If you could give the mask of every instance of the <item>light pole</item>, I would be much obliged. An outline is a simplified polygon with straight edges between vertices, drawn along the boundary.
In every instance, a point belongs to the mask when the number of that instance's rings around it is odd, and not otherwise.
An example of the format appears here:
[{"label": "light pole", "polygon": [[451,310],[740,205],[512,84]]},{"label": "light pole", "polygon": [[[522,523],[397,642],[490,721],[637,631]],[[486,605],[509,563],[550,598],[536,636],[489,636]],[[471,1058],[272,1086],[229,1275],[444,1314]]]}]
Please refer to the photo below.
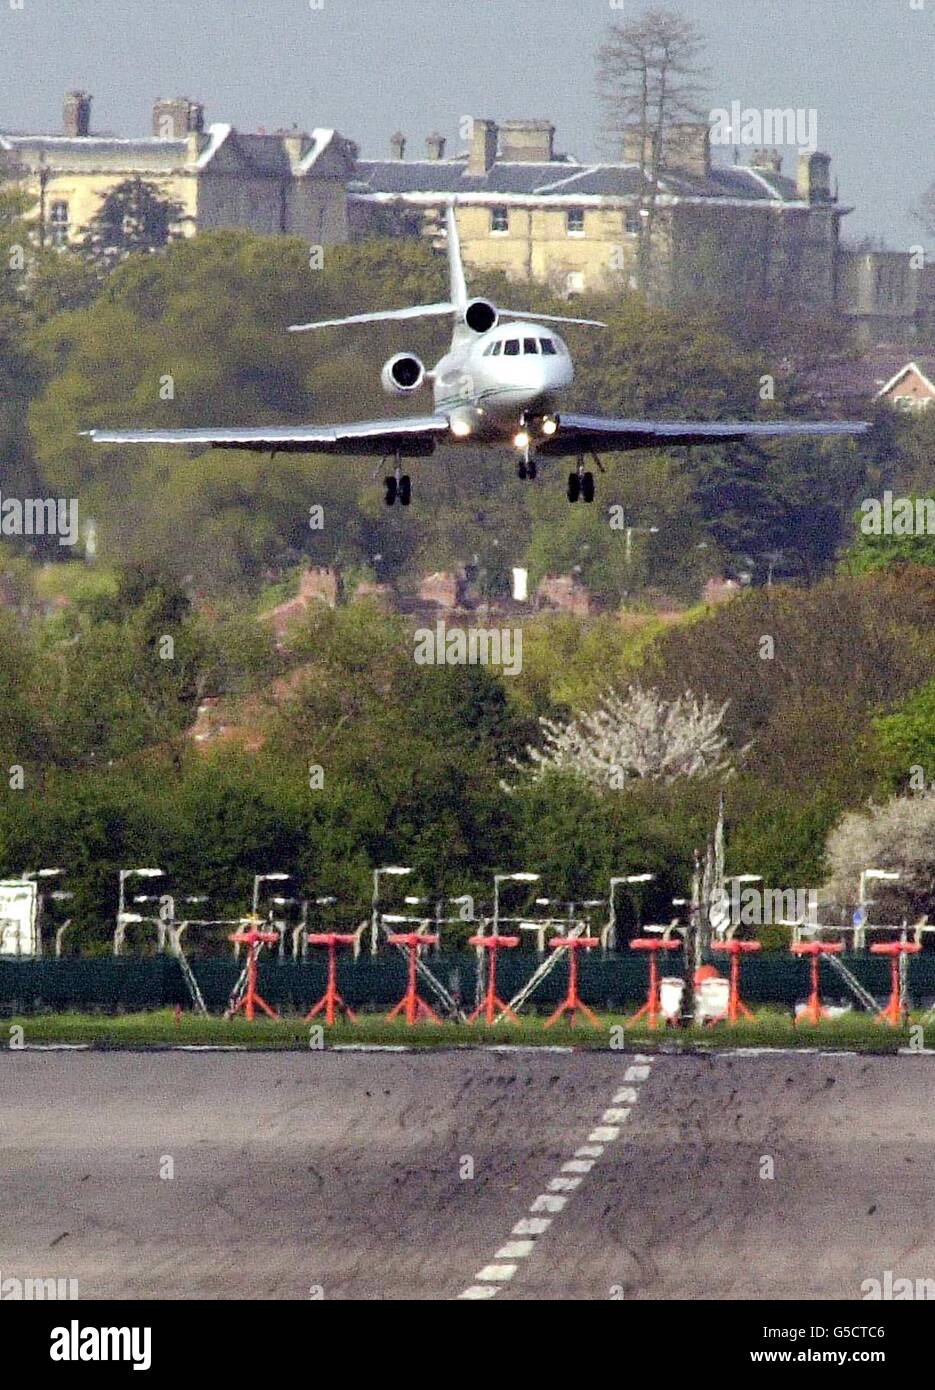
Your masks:
[{"label": "light pole", "polygon": [[376,955],[378,947],[379,923],[380,915],[379,911],[380,897],[380,878],[384,875],[399,877],[409,875],[412,871],[411,867],[394,865],[378,867],[373,870],[373,887],[371,921],[371,954]]},{"label": "light pole", "polygon": [[46,868],[35,871],[27,871],[21,874],[21,878],[25,881],[37,881],[36,908],[36,921],[37,955],[42,956],[42,923],[44,912],[45,899],[46,895],[39,891],[38,880],[53,878],[62,875],[65,871],[61,868]]},{"label": "light pole", "polygon": [[625,533],[625,561],[627,569],[631,568],[632,552],[632,537],[635,533],[658,534],[659,528],[655,526],[627,526]]},{"label": "light pole", "polygon": [[499,886],[501,882],[514,882],[529,883],[538,882],[541,876],[537,873],[519,871],[510,873],[496,874],[494,876],[493,935],[497,934],[499,922]]},{"label": "light pole", "polygon": [[877,868],[866,868],[861,873],[859,883],[859,894],[858,907],[855,917],[854,947],[862,949],[865,945],[867,918],[867,908],[873,904],[873,899],[866,899],[866,884],[868,880],[885,881],[897,881],[901,878],[899,871],[889,871]]},{"label": "light pole", "polygon": [[636,874],[612,876],[610,880],[609,891],[609,915],[608,924],[604,934],[605,941],[604,946],[605,951],[615,951],[617,946],[617,918],[615,900],[615,890],[621,884],[632,885],[653,881],[655,877],[654,873],[645,872]]},{"label": "light pole", "polygon": [[143,919],[137,914],[125,914],[125,886],[128,879],[132,877],[147,879],[159,878],[164,876],[164,871],[158,868],[119,869],[119,887],[117,920],[114,938],[114,956],[119,955],[122,949],[125,933],[125,925],[131,921],[138,921]]},{"label": "light pole", "polygon": [[255,918],[258,914],[260,886],[263,882],[280,882],[289,879],[292,875],[279,871],[254,875],[252,899],[252,914]]},{"label": "light pole", "polygon": [[[494,874],[494,888],[492,934],[498,936],[499,918],[499,886],[501,882],[535,883],[539,881],[541,876],[537,873],[526,871]],[[486,992],[486,980],[487,952],[479,946],[476,950],[477,957],[475,1003],[478,1007]],[[485,935],[482,922],[478,931],[479,936]]]}]

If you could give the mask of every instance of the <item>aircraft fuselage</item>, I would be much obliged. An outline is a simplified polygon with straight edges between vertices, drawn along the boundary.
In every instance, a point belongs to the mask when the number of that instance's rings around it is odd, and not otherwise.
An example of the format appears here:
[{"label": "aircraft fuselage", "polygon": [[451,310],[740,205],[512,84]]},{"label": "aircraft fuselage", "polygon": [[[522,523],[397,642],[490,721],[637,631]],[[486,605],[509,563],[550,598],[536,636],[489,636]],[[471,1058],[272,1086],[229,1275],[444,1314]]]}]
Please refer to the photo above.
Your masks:
[{"label": "aircraft fuselage", "polygon": [[484,440],[513,439],[520,429],[555,414],[561,393],[573,382],[574,370],[567,346],[549,325],[512,319],[479,336],[459,326],[456,330],[451,348],[439,361],[431,374],[435,411],[451,418],[453,431]]}]

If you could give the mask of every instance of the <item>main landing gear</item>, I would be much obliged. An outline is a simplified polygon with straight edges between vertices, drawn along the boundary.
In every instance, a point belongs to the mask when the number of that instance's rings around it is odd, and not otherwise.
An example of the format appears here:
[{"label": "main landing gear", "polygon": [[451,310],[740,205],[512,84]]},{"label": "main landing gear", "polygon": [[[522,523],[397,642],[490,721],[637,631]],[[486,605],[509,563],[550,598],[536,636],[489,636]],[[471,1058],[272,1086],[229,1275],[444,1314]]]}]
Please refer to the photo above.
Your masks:
[{"label": "main landing gear", "polygon": [[576,471],[571,473],[568,478],[567,494],[569,503],[575,503],[581,500],[588,504],[593,503],[595,496],[595,482],[593,473],[585,471],[583,458],[578,458]]},{"label": "main landing gear", "polygon": [[386,506],[393,506],[397,501],[406,508],[410,505],[412,492],[410,476],[402,473],[399,456],[397,454],[395,473],[384,478],[384,498]]}]

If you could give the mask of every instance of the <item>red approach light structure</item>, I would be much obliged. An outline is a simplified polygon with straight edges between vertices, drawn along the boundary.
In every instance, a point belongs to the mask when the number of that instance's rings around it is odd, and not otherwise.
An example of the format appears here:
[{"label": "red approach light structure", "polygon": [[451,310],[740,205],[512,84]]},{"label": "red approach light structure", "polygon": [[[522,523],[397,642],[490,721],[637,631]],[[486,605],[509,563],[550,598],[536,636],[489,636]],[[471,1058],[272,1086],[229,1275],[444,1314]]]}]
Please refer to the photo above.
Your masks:
[{"label": "red approach light structure", "polygon": [[497,1017],[501,1015],[515,1023],[519,1022],[517,1015],[509,1006],[499,999],[496,993],[496,973],[497,951],[502,948],[516,948],[519,944],[518,936],[500,935],[481,935],[470,938],[468,945],[480,949],[486,949],[489,953],[489,964],[487,976],[487,988],[483,1001],[467,1018],[468,1023],[473,1024],[482,1013],[488,1025],[492,1025]]},{"label": "red approach light structure", "polygon": [[337,961],[336,956],[338,947],[354,945],[355,938],[352,933],[309,933],[306,938],[309,945],[328,949],[328,969],[326,991],[306,1016],[305,1023],[311,1022],[320,1012],[324,1011],[326,1024],[330,1026],[334,1024],[337,1013],[343,1013],[349,1021],[356,1022],[356,1015],[344,1001],[337,988]]},{"label": "red approach light structure", "polygon": [[568,991],[565,999],[548,1019],[545,1024],[546,1028],[550,1027],[566,1013],[570,1014],[570,1024],[574,1027],[578,1012],[583,1013],[593,1027],[600,1027],[599,1021],[592,1011],[581,1001],[578,990],[578,950],[600,946],[599,938],[579,936],[581,937],[555,938],[548,943],[549,949],[568,951],[569,971]]},{"label": "red approach light structure", "polygon": [[726,1013],[717,1016],[711,1020],[711,1026],[725,1020],[731,1025],[737,1025],[741,1015],[748,1020],[753,1021],[754,1016],[740,998],[740,962],[743,955],[761,950],[761,942],[732,939],[728,941],[712,943],[712,950],[727,952],[730,958],[729,989],[728,1007]]},{"label": "red approach light structure", "polygon": [[257,1007],[263,1010],[270,1018],[279,1019],[278,1013],[262,998],[257,989],[258,970],[258,957],[260,946],[278,944],[280,936],[275,932],[263,932],[254,927],[248,930],[229,935],[229,941],[247,946],[247,960],[246,964],[247,980],[244,995],[231,1011],[231,1019],[242,1007],[249,1022],[253,1021]]},{"label": "red approach light structure", "polygon": [[390,944],[401,947],[408,952],[408,975],[406,991],[399,1003],[387,1014],[387,1021],[393,1020],[400,1012],[404,1012],[407,1024],[411,1027],[422,1018],[437,1024],[441,1022],[437,1015],[419,995],[417,991],[417,969],[418,951],[421,946],[437,945],[439,938],[437,934],[422,934],[414,932],[389,935],[388,940]]},{"label": "red approach light structure", "polygon": [[808,941],[792,943],[791,951],[798,956],[810,958],[811,965],[810,978],[810,994],[805,1008],[796,1021],[806,1021],[814,1025],[827,1015],[821,1003],[819,974],[821,957],[825,955],[840,954],[843,950],[842,942]]},{"label": "red approach light structure", "polygon": [[903,996],[900,967],[902,958],[910,954],[917,954],[922,950],[919,943],[899,940],[872,944],[870,950],[872,954],[889,957],[891,968],[891,990],[889,1000],[885,1008],[877,1014],[877,1021],[887,1023],[892,1027],[899,1027],[903,1020],[906,1006]]},{"label": "red approach light structure", "polygon": [[682,942],[676,939],[659,937],[635,938],[629,943],[631,949],[649,952],[649,985],[646,1003],[628,1020],[625,1026],[633,1026],[645,1015],[649,1027],[655,1030],[662,1015],[660,1004],[658,953],[662,951],[681,949]]}]

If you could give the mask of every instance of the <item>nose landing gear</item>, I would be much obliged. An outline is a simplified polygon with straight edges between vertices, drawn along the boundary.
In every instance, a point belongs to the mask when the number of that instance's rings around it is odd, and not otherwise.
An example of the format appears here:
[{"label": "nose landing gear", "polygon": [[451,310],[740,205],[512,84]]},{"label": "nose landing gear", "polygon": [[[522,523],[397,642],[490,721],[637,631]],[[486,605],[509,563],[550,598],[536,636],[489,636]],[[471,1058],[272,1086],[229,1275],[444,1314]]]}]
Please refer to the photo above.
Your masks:
[{"label": "nose landing gear", "polygon": [[517,475],[520,480],[534,480],[537,476],[537,463],[534,458],[520,460],[517,465]]}]

